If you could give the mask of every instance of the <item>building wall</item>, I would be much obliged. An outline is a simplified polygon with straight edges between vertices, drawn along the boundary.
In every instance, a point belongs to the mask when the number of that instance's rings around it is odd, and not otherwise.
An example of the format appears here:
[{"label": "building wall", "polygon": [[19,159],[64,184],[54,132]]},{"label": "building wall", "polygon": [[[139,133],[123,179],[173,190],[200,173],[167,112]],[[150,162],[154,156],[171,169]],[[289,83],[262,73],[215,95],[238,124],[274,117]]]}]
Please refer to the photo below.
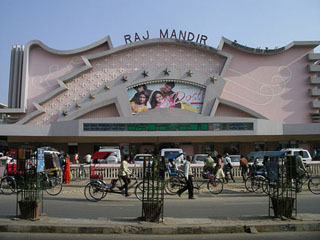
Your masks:
[{"label": "building wall", "polygon": [[[57,81],[58,79],[80,67],[85,65],[81,57],[81,56],[91,54],[98,52],[104,51],[108,49],[106,46],[102,46],[83,52],[76,54],[71,54],[65,55],[57,54],[49,52],[38,45],[36,45],[30,48],[28,62],[29,66],[28,71],[26,75],[26,81],[28,82],[27,97],[27,115],[36,110],[33,103],[38,101],[43,98],[51,92],[56,89],[60,87]],[[65,107],[65,102],[55,101],[54,103],[56,107]],[[51,106],[47,106],[48,110],[53,107],[53,103]]]},{"label": "building wall", "polygon": [[312,99],[309,92],[307,65],[308,64],[307,55],[312,51],[312,47],[293,47],[281,53],[269,55],[259,54],[251,54],[234,48],[225,44],[222,50],[232,55],[231,62],[225,76],[226,84],[221,95],[221,98],[240,104],[261,114],[271,120],[279,120],[288,123],[312,123],[310,113],[312,112],[311,105]]}]

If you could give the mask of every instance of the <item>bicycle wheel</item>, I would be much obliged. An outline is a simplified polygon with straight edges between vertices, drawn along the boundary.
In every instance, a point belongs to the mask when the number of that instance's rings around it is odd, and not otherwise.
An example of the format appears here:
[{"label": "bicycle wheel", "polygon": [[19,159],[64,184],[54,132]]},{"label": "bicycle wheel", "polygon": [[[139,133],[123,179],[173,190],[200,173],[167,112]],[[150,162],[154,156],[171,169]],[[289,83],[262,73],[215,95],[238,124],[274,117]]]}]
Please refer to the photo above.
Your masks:
[{"label": "bicycle wheel", "polygon": [[5,177],[1,179],[0,186],[1,192],[6,195],[9,195],[14,193],[16,188],[15,180],[10,177]]},{"label": "bicycle wheel", "polygon": [[101,184],[96,182],[92,183],[90,182],[85,186],[84,193],[85,196],[88,201],[95,202],[99,201],[102,199],[107,195],[107,191],[105,191],[101,188]]},{"label": "bicycle wheel", "polygon": [[263,193],[263,185],[266,183],[264,183],[266,179],[264,176],[260,175],[257,175],[253,177],[252,182],[252,188],[253,192],[259,193]]},{"label": "bicycle wheel", "polygon": [[47,186],[46,187],[46,191],[49,195],[54,196],[59,195],[57,194],[61,193],[62,189],[62,180],[59,178],[55,178],[56,177],[52,178],[49,178],[47,184],[49,185]]},{"label": "bicycle wheel", "polygon": [[270,180],[266,179],[263,183],[262,188],[264,193],[266,193],[268,195],[273,195],[277,194],[277,191],[279,191],[279,193],[278,194],[281,195],[282,191],[280,187],[279,188],[278,184],[276,180]]},{"label": "bicycle wheel", "polygon": [[138,200],[142,201],[144,195],[145,198],[146,196],[146,191],[149,189],[151,189],[151,185],[149,183],[149,187],[147,183],[141,182],[140,183],[136,185],[134,192],[136,197],[137,197]]},{"label": "bicycle wheel", "polygon": [[252,188],[253,184],[253,178],[251,177],[249,177],[245,179],[245,187],[247,191],[252,192],[253,192]]},{"label": "bicycle wheel", "polygon": [[223,183],[220,179],[216,178],[213,178],[208,180],[207,187],[210,193],[215,194],[220,194],[223,190]]},{"label": "bicycle wheel", "polygon": [[308,189],[314,194],[320,194],[320,177],[313,177],[309,179],[308,184]]},{"label": "bicycle wheel", "polygon": [[176,192],[181,188],[181,184],[178,178],[176,177],[172,177],[168,179],[167,179],[165,183],[165,192],[170,195],[174,195],[178,193]]}]

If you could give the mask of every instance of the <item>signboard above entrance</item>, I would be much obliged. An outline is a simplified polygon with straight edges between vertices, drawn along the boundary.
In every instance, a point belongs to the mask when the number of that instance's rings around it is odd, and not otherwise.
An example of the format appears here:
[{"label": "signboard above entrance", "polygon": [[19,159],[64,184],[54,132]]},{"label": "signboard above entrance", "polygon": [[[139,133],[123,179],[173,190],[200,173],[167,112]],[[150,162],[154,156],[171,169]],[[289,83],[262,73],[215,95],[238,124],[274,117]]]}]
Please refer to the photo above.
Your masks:
[{"label": "signboard above entrance", "polygon": [[[159,34],[159,38],[165,38],[183,40],[197,43],[201,44],[206,45],[206,40],[209,38],[205,35],[199,34],[193,34],[195,33],[179,30],[181,31],[177,31],[173,29],[171,32],[167,29],[165,31],[161,29],[160,28]],[[141,34],[137,33],[136,31],[134,35],[132,35],[128,34],[124,35],[125,44],[146,40],[150,38],[149,31],[147,30],[145,34]]]},{"label": "signboard above entrance", "polygon": [[197,113],[201,113],[204,99],[205,92],[205,88],[198,86],[185,83],[178,82],[176,83],[172,80],[166,80],[162,81],[160,80],[153,83],[143,84],[136,86],[132,88],[128,89],[128,95],[132,114],[137,114],[146,111],[161,108],[178,108],[190,111]]}]

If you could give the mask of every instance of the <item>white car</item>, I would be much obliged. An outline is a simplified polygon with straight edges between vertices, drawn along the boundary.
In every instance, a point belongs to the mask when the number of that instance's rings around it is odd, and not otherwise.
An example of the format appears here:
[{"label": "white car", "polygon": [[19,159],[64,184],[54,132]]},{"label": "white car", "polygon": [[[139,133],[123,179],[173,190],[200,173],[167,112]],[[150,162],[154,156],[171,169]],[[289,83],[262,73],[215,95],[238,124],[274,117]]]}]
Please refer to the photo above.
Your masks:
[{"label": "white car", "polygon": [[136,154],[134,158],[133,159],[133,163],[139,165],[143,165],[144,159],[146,159],[146,164],[149,160],[151,165],[152,163],[153,156],[150,154]]},{"label": "white car", "polygon": [[286,149],[281,149],[281,151],[283,151],[287,153],[288,154],[289,154],[293,155],[298,156],[300,151],[304,152],[303,153],[303,154],[302,158],[304,163],[309,162],[313,161],[312,160],[312,158],[308,150],[301,148],[288,148]]},{"label": "white car", "polygon": [[197,164],[203,164],[203,166],[206,159],[207,157],[208,159],[208,154],[195,154],[193,157],[192,163]]},{"label": "white car", "polygon": [[240,163],[241,155],[229,155],[230,159],[231,157],[231,162],[232,166],[240,166]]}]

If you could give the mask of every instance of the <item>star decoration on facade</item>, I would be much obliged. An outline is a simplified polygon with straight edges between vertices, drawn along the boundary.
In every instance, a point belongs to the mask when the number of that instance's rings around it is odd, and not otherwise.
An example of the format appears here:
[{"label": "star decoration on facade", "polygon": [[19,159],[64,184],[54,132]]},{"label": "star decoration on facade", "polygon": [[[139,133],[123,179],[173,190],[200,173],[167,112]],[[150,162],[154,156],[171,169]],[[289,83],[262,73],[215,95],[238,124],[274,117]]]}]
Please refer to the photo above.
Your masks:
[{"label": "star decoration on facade", "polygon": [[217,81],[217,77],[216,76],[212,76],[211,78],[210,76],[210,80],[214,83]]},{"label": "star decoration on facade", "polygon": [[122,79],[123,83],[124,82],[128,81],[128,77],[127,76],[123,76]]},{"label": "star decoration on facade", "polygon": [[144,70],[142,74],[143,76],[144,77],[148,77],[148,72]]},{"label": "star decoration on facade", "polygon": [[95,99],[95,96],[92,94],[90,94],[89,97],[91,99]]},{"label": "star decoration on facade", "polygon": [[68,115],[67,111],[63,111],[62,114],[63,116],[67,116]]},{"label": "star decoration on facade", "polygon": [[191,70],[188,70],[187,72],[187,76],[190,77],[192,77],[193,73]]},{"label": "star decoration on facade", "polygon": [[104,89],[106,90],[110,90],[110,86],[109,85],[105,85]]},{"label": "star decoration on facade", "polygon": [[167,68],[163,71],[164,75],[168,75],[169,77],[170,73],[170,70],[169,72],[168,68]]}]

